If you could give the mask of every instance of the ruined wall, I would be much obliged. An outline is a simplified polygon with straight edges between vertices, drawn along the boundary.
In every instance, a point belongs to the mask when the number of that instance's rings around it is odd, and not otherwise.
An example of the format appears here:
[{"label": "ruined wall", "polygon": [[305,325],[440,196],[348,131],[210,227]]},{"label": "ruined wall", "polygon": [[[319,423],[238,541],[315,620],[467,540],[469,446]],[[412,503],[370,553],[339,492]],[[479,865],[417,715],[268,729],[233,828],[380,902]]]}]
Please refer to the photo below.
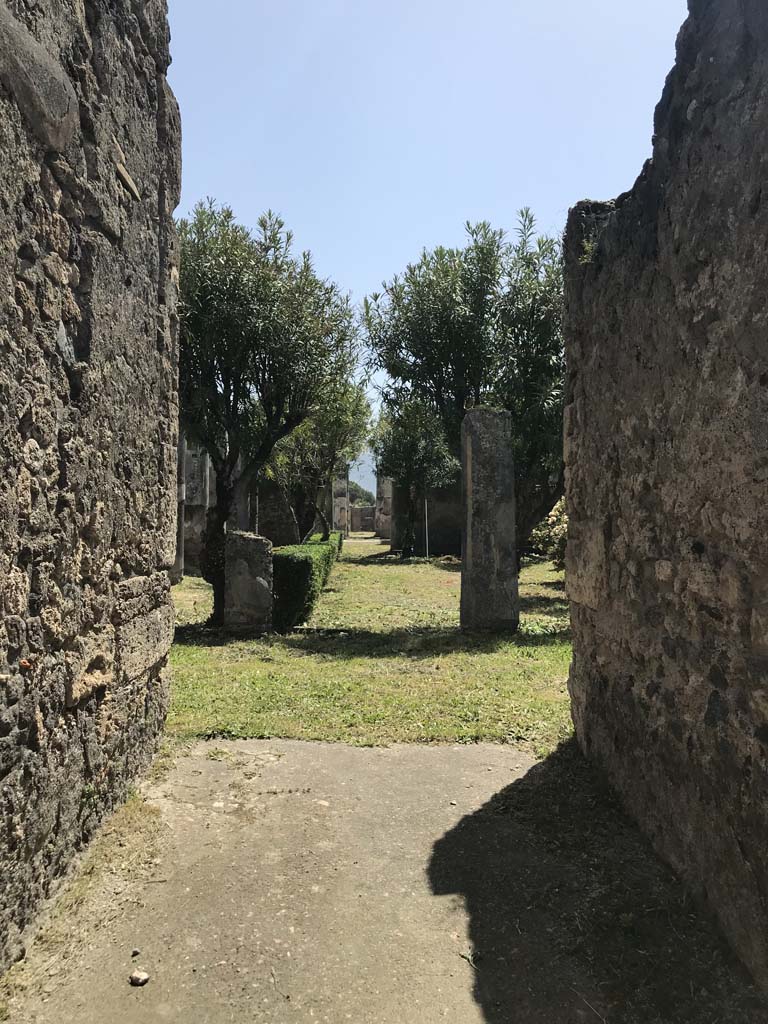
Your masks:
[{"label": "ruined wall", "polygon": [[[431,489],[428,493],[429,541],[430,556],[454,555],[460,556],[462,548],[463,503],[461,478],[457,478],[455,483],[443,488]],[[401,485],[393,484],[391,507],[390,537],[392,550],[401,550],[407,529],[408,503],[408,493]],[[419,502],[417,513],[415,554],[422,557],[426,552],[426,534],[423,502]]]},{"label": "ruined wall", "polygon": [[165,667],[173,626],[168,576],[175,550],[177,413],[173,210],[179,189],[179,128],[177,106],[166,84],[168,36],[165,0],[6,0],[0,6],[0,644],[0,965],[20,954],[20,932],[73,855],[150,755],[167,710]]},{"label": "ruined wall", "polygon": [[350,528],[351,532],[374,532],[376,521],[376,506],[360,506],[350,505],[349,509],[350,519]]},{"label": "ruined wall", "polygon": [[657,112],[653,159],[631,192],[610,204],[583,203],[571,213],[566,237],[570,402],[565,419],[569,521],[568,588],[573,605],[574,661],[570,682],[577,733],[585,750],[602,765],[662,854],[709,900],[730,939],[762,984],[768,986],[768,530],[768,7],[763,0],[690,0],[690,16],[678,42],[678,59]]}]

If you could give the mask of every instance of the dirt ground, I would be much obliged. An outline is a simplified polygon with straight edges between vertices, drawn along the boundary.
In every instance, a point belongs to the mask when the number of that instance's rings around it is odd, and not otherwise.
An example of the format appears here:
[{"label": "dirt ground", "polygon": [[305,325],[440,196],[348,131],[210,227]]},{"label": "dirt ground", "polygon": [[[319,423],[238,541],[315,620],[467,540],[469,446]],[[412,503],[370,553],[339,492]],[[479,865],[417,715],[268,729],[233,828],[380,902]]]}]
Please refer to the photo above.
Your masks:
[{"label": "dirt ground", "polygon": [[[357,1024],[590,1024],[765,1023],[768,1014],[720,943],[709,921],[687,902],[680,888],[610,801],[571,745],[539,765],[510,745],[360,747],[287,741],[214,741],[195,745],[109,823],[66,889],[27,956],[6,982],[6,1019],[22,1024],[222,1024],[229,1022],[353,1021]],[[146,987],[131,988],[127,976],[138,966],[151,975]]]}]

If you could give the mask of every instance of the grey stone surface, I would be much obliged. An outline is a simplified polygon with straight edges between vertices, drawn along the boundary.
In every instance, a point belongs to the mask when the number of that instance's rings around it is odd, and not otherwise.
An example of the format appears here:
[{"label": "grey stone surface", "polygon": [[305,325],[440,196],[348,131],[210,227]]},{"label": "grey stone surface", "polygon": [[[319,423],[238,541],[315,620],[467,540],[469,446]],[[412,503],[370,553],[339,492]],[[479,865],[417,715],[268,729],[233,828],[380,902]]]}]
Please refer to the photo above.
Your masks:
[{"label": "grey stone surface", "polygon": [[515,517],[514,469],[511,413],[487,409],[475,409],[467,413],[462,424],[462,468],[464,515],[462,551],[461,625],[466,630],[515,631],[519,623],[519,604]]},{"label": "grey stone surface", "polygon": [[177,492],[177,515],[176,554],[174,564],[170,573],[171,583],[175,585],[181,582],[185,573],[185,530],[186,508],[186,456],[187,446],[185,437],[180,434],[177,451],[177,474],[176,478]]},{"label": "grey stone surface", "polygon": [[335,478],[332,484],[333,514],[332,525],[334,530],[341,531],[344,536],[348,536],[350,529],[350,516],[349,512],[350,506],[347,476]]},{"label": "grey stone surface", "polygon": [[383,539],[390,539],[392,532],[392,515],[393,481],[389,478],[377,476],[376,510],[374,528],[377,536]]},{"label": "grey stone surface", "polygon": [[363,532],[374,532],[376,520],[376,506],[361,506],[349,505],[350,529],[352,533]]},{"label": "grey stone surface", "polygon": [[571,212],[566,239],[570,401],[566,414],[566,458],[570,534],[567,575],[573,609],[574,659],[570,682],[577,732],[583,748],[601,765],[660,851],[714,909],[727,936],[763,986],[768,987],[768,393],[768,9],[763,0],[690,0],[690,16],[678,40],[678,58],[657,110],[653,158],[632,190],[612,204],[582,203]]},{"label": "grey stone surface", "polygon": [[215,479],[208,454],[196,445],[188,443],[186,448],[185,463],[184,547],[184,572],[190,575],[199,575],[201,571],[201,557],[203,536],[206,526],[208,508],[215,503]]},{"label": "grey stone surface", "polygon": [[226,556],[225,625],[229,627],[243,627],[265,630],[271,628],[273,592],[272,545],[267,539],[250,533],[228,530],[226,536]]},{"label": "grey stone surface", "polygon": [[166,3],[95,0],[74,4],[42,0],[0,4],[0,544],[0,940],[0,966],[21,953],[23,930],[57,878],[151,755],[167,709],[166,662],[173,624],[168,575],[175,551],[177,411],[176,387],[175,236],[171,216],[179,191],[179,118],[164,75],[169,62]]}]

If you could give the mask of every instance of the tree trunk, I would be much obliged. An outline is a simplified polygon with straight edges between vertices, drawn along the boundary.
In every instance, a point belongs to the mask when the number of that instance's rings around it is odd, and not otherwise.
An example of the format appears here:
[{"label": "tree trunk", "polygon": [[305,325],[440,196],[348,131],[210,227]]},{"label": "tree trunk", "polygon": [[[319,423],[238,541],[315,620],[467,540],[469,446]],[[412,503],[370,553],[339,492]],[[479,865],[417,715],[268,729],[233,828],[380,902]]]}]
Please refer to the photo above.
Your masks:
[{"label": "tree trunk", "polygon": [[206,527],[202,538],[201,569],[204,579],[212,585],[214,602],[213,611],[209,621],[211,625],[222,626],[224,618],[226,525],[231,514],[234,501],[234,486],[230,479],[217,474],[216,481],[216,507],[208,509]]},{"label": "tree trunk", "polygon": [[403,544],[401,556],[403,560],[411,559],[415,553],[416,537],[417,505],[417,498],[412,488],[409,491],[409,495],[407,515],[407,524],[403,539]]},{"label": "tree trunk", "polygon": [[325,541],[329,540],[331,530],[329,522],[324,512],[319,505],[316,510],[317,512],[317,516],[320,520],[322,525],[322,540]]}]

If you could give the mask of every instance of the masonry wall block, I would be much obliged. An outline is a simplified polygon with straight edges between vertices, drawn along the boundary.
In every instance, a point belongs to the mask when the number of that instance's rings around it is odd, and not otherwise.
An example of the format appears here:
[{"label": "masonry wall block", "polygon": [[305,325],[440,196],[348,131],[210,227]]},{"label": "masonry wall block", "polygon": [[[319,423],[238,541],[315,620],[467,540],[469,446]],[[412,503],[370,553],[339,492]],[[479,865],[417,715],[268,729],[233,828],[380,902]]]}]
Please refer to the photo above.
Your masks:
[{"label": "masonry wall block", "polygon": [[763,986],[768,987],[768,588],[768,6],[761,0],[689,0],[690,16],[679,37],[677,61],[657,110],[653,155],[633,189],[613,203],[582,203],[571,212],[566,237],[569,390],[565,434],[570,534],[567,571],[575,647],[570,683],[577,734],[585,751],[600,764],[661,852],[715,911],[727,936]]},{"label": "masonry wall block", "polygon": [[166,660],[174,626],[168,574],[175,555],[177,434],[176,243],[171,214],[179,197],[179,116],[166,80],[169,43],[165,0],[35,0],[0,2],[0,580],[0,959],[0,968],[22,954],[23,930],[68,864],[153,752],[167,708]]}]

